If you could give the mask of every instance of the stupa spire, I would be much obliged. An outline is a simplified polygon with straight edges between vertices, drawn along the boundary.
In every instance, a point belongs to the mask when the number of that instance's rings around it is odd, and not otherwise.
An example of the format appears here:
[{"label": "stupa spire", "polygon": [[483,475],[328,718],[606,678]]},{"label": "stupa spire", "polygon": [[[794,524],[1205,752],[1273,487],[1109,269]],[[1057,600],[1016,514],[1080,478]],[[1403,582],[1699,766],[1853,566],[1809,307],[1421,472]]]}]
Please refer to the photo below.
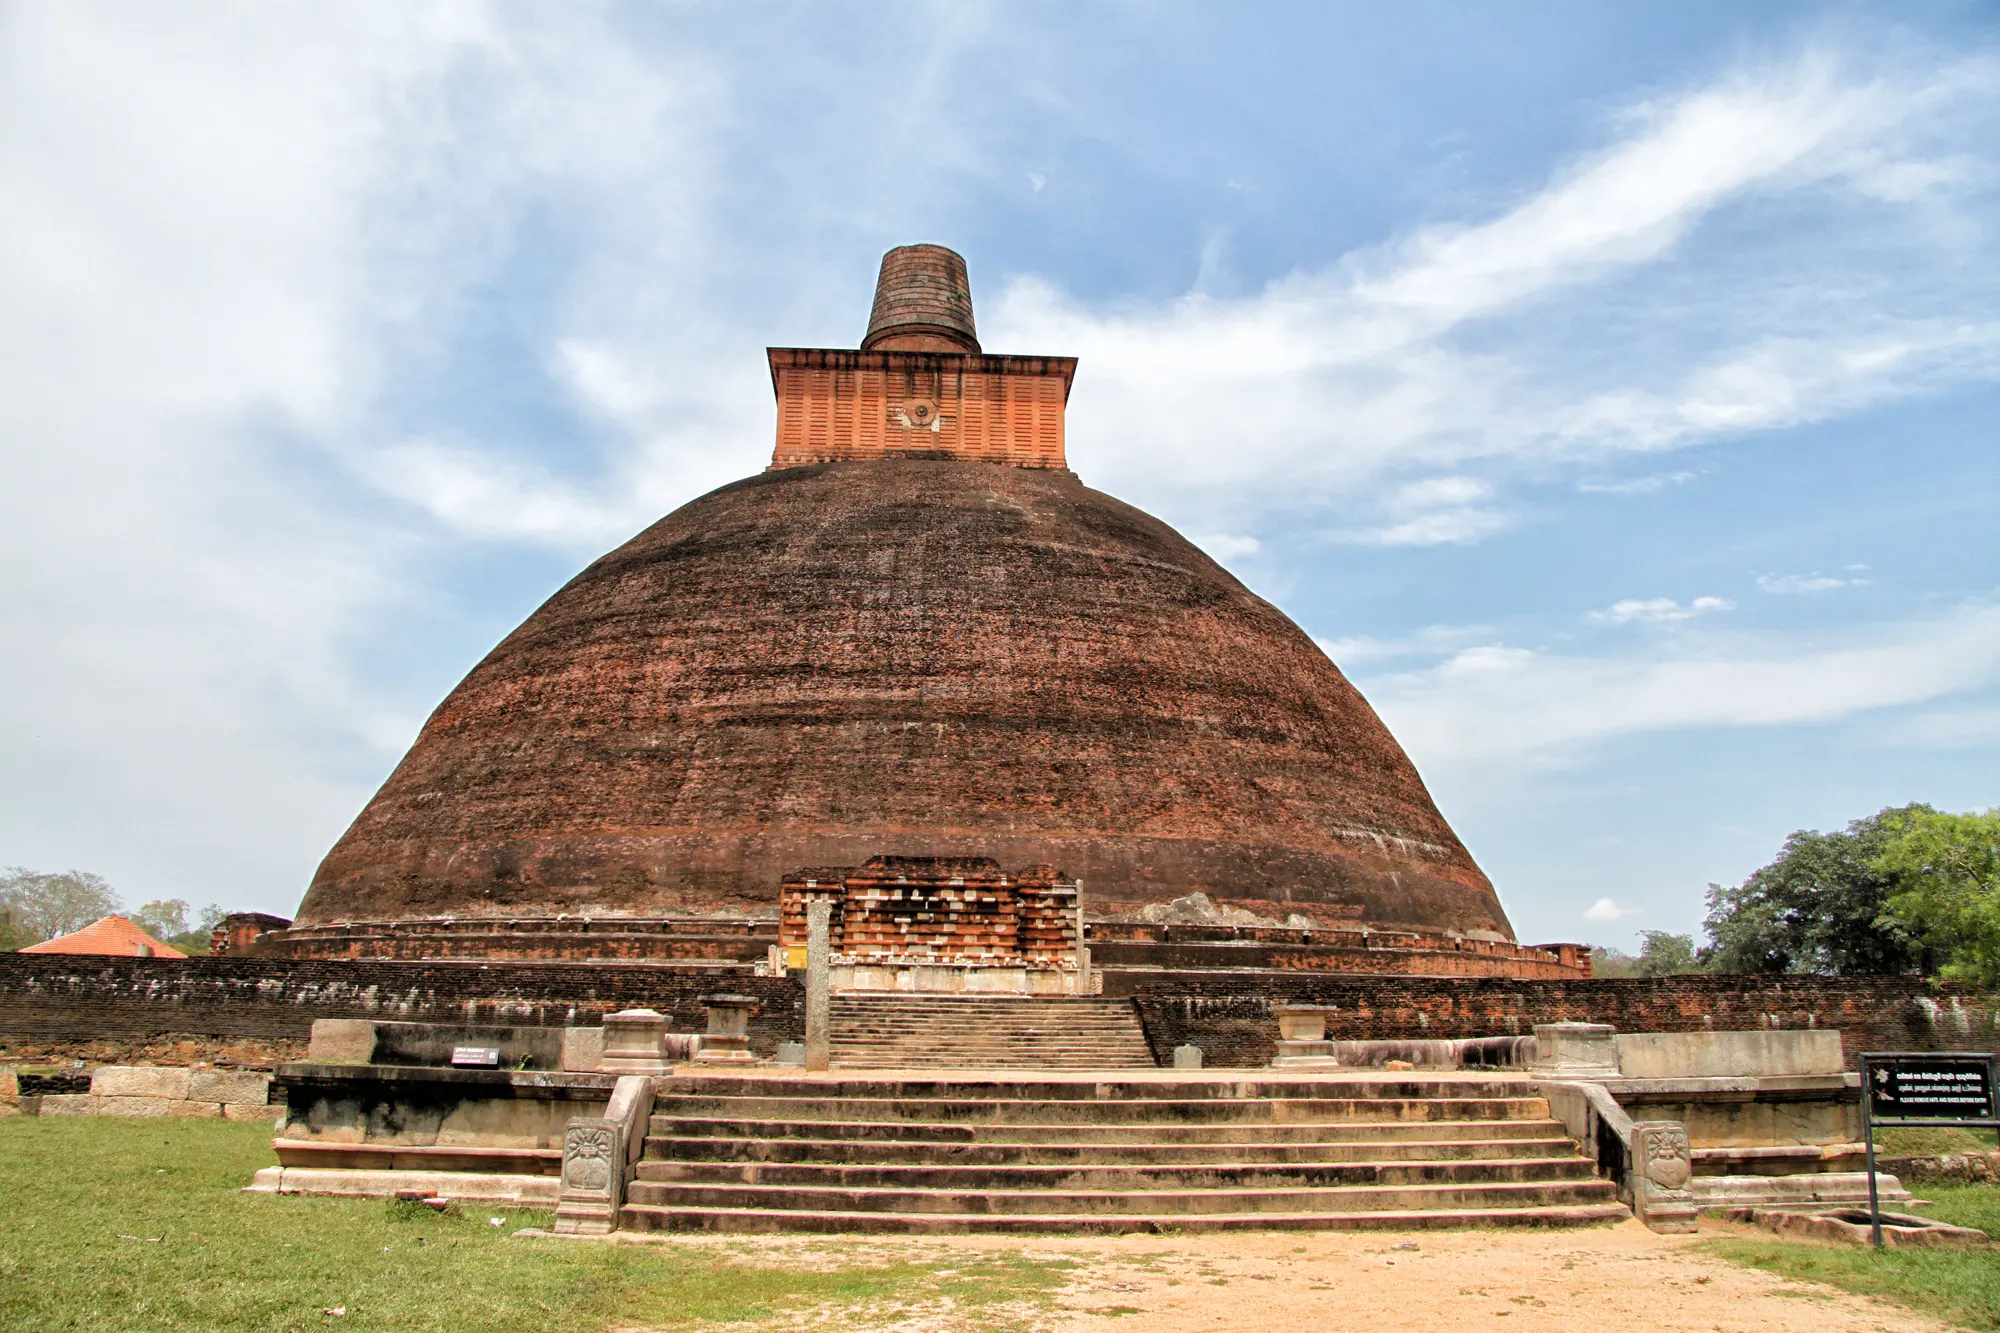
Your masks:
[{"label": "stupa spire", "polygon": [[918,244],[891,249],[883,257],[868,330],[861,344],[861,350],[979,353],[966,265],[960,254],[940,245]]}]

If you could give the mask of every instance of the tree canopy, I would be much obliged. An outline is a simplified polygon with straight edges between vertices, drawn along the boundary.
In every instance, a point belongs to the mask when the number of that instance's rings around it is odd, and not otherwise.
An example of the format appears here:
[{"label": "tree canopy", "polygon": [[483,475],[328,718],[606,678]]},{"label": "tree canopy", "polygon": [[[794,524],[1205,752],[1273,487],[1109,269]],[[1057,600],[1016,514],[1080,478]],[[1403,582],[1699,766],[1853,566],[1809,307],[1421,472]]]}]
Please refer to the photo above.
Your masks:
[{"label": "tree canopy", "polygon": [[0,922],[11,938],[0,943],[11,950],[74,931],[118,909],[120,900],[108,882],[96,875],[75,870],[54,873],[34,872],[18,866],[0,872]]},{"label": "tree canopy", "polygon": [[1891,836],[1874,858],[1873,869],[1890,879],[1895,890],[1886,903],[1883,920],[1894,933],[1936,958],[1942,977],[1983,985],[2000,984],[2000,808],[1956,815],[1914,805],[1896,814]]},{"label": "tree canopy", "polygon": [[1798,830],[1787,838],[1778,856],[1737,886],[1709,885],[1704,929],[1711,943],[1701,954],[1704,966],[1718,972],[1759,973],[1881,974],[1924,970],[1927,947],[1887,917],[1890,901],[1901,889],[1900,872],[1882,861],[1912,815],[1937,813],[1921,804],[1889,808],[1850,823],[1844,831]]},{"label": "tree canopy", "polygon": [[[123,911],[119,895],[103,877],[83,871],[41,872],[11,866],[0,873],[0,951],[15,950],[81,929],[106,915]],[[227,914],[224,908],[211,903],[195,915],[185,899],[167,899],[148,902],[129,914],[134,923],[156,938],[187,954],[207,953],[212,930]]]}]

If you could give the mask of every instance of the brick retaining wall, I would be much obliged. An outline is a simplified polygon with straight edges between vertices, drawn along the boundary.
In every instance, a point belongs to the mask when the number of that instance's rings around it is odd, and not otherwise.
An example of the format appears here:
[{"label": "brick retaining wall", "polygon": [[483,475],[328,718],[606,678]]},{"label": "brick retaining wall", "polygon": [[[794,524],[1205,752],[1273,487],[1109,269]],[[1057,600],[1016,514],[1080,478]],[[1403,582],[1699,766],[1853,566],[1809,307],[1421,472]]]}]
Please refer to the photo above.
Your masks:
[{"label": "brick retaining wall", "polygon": [[802,978],[757,976],[745,970],[656,966],[442,963],[206,957],[183,959],[0,954],[0,1036],[25,1041],[155,1037],[165,1034],[305,1038],[315,1018],[347,1017],[430,1022],[548,1026],[594,1025],[607,1011],[651,1006],[668,1016],[672,1031],[699,1032],[706,1026],[699,997],[718,992],[750,994],[765,1001],[751,1025],[753,1048],[767,1055],[779,1042],[803,1037]]},{"label": "brick retaining wall", "polygon": [[1166,1064],[1175,1045],[1200,1045],[1210,1066],[1256,1066],[1270,1061],[1277,1032],[1270,1004],[1282,1000],[1334,1005],[1326,1036],[1336,1040],[1448,1038],[1531,1034],[1535,1023],[1578,1021],[1610,1023],[1622,1032],[1823,1028],[1839,1029],[1850,1067],[1863,1049],[2000,1049],[2000,997],[1933,985],[1917,977],[1693,976],[1647,979],[1514,980],[1502,978],[1345,977],[1254,974],[1147,974],[1106,970],[1104,994],[1134,996],[1156,1057]]},{"label": "brick retaining wall", "polygon": [[[766,1003],[751,1025],[754,1049],[768,1055],[778,1041],[803,1039],[802,977],[756,977],[749,970],[618,964],[444,963],[208,957],[185,959],[0,954],[0,1036],[18,1041],[155,1038],[166,1034],[302,1039],[319,1017],[548,1026],[595,1024],[605,1012],[646,1005],[666,1013],[673,1031],[702,1030],[701,995],[724,991],[756,995]],[[1337,1005],[1327,1035],[1335,1040],[1527,1035],[1535,1023],[1568,1020],[1607,1022],[1626,1032],[1822,1027],[1842,1030],[1849,1061],[1863,1049],[1995,1048],[2000,999],[1903,977],[1678,977],[1652,980],[1360,977],[1234,973],[1143,973],[1105,970],[1105,995],[1135,998],[1156,1057],[1166,1064],[1179,1043],[1201,1045],[1209,1065],[1252,1066],[1268,1062],[1277,1030],[1268,1008],[1275,999]]]}]

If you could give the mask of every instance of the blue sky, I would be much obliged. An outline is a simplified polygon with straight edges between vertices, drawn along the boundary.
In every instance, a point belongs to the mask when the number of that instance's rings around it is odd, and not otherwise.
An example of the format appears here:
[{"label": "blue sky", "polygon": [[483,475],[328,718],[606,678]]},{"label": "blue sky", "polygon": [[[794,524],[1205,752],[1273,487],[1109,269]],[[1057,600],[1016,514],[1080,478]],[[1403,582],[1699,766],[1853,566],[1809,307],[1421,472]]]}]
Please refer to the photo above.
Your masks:
[{"label": "blue sky", "polygon": [[1179,525],[1323,642],[1399,734],[1526,937],[1631,945],[1637,929],[1694,929],[1707,882],[1740,880],[1797,827],[1826,827],[1910,799],[1962,810],[2000,803],[2000,163],[2000,6],[1650,5],[348,5],[11,5],[0,18],[0,556],[0,864],[97,870],[134,901],[167,895],[289,914],[316,864],[458,677],[579,566],[681,502],[765,464],[773,427],[764,346],[856,344],[883,249],[932,240],[965,253],[989,350],[1079,355],[1069,449],[1080,476]]}]

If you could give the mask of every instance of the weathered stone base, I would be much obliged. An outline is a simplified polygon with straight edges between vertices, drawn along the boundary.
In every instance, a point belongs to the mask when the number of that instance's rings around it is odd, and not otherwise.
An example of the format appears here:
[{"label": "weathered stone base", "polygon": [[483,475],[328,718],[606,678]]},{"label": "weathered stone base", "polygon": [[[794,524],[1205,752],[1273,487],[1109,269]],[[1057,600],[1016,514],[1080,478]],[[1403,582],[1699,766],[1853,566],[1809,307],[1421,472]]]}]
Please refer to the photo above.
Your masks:
[{"label": "weathered stone base", "polygon": [[[1741,1208],[1728,1211],[1729,1220],[1757,1225],[1784,1236],[1858,1245],[1872,1245],[1872,1219],[1865,1207],[1850,1207],[1811,1212],[1800,1212],[1769,1208]],[[1879,1215],[1884,1248],[1929,1247],[1983,1247],[1991,1243],[1988,1234],[1978,1229],[1958,1227],[1910,1214],[1883,1211]]]},{"label": "weathered stone base", "polygon": [[420,1190],[424,1195],[457,1201],[555,1208],[562,1184],[558,1177],[477,1172],[434,1172],[397,1170],[332,1169],[273,1166],[258,1170],[244,1192],[390,1198]]},{"label": "weathered stone base", "polygon": [[[1711,1214],[1738,1208],[1812,1209],[1859,1203],[1865,1207],[1868,1199],[1868,1180],[1865,1172],[1817,1172],[1783,1176],[1753,1175],[1695,1176],[1688,1186],[1702,1212]],[[1883,1206],[1911,1204],[1913,1196],[1895,1176],[1877,1172],[1878,1197]]]}]

